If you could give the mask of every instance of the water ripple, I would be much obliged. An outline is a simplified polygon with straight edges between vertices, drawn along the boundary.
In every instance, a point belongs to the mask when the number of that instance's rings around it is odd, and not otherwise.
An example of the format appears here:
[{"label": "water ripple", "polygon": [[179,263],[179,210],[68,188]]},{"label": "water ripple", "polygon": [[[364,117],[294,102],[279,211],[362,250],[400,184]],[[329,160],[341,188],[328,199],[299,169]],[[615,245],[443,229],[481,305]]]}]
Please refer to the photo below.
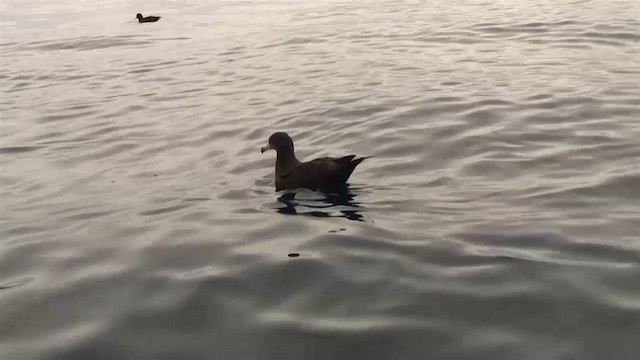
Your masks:
[{"label": "water ripple", "polygon": [[[573,0],[518,2],[379,1],[366,6],[354,1],[286,2],[226,1],[158,4],[159,23],[138,25],[124,0],[86,4],[66,0],[21,6],[3,2],[0,51],[0,114],[0,359],[82,359],[96,357],[124,359],[190,358],[475,359],[635,359],[637,352],[640,255],[638,236],[640,63],[638,6],[626,0]],[[375,156],[360,165],[345,188],[327,195],[308,191],[274,192],[274,154],[259,151],[273,131],[289,131],[301,159],[348,154]]]}]

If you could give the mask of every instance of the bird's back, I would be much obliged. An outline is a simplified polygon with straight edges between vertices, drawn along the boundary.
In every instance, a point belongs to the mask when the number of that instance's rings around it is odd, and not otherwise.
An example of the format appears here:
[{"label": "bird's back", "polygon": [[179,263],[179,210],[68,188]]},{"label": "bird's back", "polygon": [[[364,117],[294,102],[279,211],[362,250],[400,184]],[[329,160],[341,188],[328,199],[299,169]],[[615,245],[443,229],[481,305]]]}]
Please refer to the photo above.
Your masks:
[{"label": "bird's back", "polygon": [[161,17],[159,16],[148,16],[138,20],[141,22],[154,22],[158,21]]},{"label": "bird's back", "polygon": [[300,164],[286,175],[276,178],[276,190],[300,188],[306,188],[314,190],[327,190],[345,183],[353,172],[356,166],[362,162],[365,158],[354,159],[356,155],[350,155],[339,158],[325,157],[306,162]]}]

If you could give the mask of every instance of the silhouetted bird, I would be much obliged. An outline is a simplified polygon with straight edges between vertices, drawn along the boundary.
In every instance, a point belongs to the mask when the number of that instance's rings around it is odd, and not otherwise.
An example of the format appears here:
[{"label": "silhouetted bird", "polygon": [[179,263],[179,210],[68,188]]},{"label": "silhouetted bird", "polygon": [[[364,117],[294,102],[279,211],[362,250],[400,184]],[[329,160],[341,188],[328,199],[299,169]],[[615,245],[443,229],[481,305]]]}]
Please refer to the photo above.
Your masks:
[{"label": "silhouetted bird", "polygon": [[137,20],[138,18],[139,23],[154,22],[158,21],[161,17],[157,16],[151,16],[143,17],[142,14],[138,13],[136,16]]},{"label": "silhouetted bird", "polygon": [[272,149],[277,152],[277,157],[275,165],[275,179],[276,191],[288,189],[305,188],[312,190],[326,191],[345,184],[348,179],[358,164],[368,157],[362,157],[354,160],[355,155],[350,155],[338,158],[326,157],[320,158],[306,162],[301,162],[295,157],[293,141],[287,133],[281,132],[276,132],[270,136],[267,146],[260,149],[262,153]]}]

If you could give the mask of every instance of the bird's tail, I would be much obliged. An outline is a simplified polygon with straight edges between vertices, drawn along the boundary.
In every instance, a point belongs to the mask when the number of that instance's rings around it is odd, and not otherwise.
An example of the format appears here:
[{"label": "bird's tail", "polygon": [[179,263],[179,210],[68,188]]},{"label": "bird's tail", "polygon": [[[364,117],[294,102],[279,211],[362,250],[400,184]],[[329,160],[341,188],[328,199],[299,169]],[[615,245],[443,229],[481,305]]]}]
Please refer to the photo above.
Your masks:
[{"label": "bird's tail", "polygon": [[368,156],[355,159],[355,155],[349,155],[338,159],[338,162],[344,164],[343,171],[340,172],[339,178],[339,182],[345,183],[359,164],[366,159],[373,157],[374,156]]}]

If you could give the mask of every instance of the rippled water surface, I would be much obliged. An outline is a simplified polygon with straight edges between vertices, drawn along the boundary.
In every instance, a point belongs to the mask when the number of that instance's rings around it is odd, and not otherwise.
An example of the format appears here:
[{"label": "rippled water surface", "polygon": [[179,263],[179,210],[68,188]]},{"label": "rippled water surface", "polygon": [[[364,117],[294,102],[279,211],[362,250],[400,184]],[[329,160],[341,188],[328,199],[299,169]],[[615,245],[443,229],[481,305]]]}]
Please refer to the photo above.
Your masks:
[{"label": "rippled water surface", "polygon": [[[637,359],[640,346],[640,3],[632,0],[271,1],[70,1],[3,0],[0,6],[0,359],[279,359]],[[325,195],[308,191],[274,192],[274,154],[259,151],[273,131],[289,131],[301,158],[331,155],[374,155],[356,169],[345,192]],[[163,16],[156,24],[137,24],[135,13]]]}]

